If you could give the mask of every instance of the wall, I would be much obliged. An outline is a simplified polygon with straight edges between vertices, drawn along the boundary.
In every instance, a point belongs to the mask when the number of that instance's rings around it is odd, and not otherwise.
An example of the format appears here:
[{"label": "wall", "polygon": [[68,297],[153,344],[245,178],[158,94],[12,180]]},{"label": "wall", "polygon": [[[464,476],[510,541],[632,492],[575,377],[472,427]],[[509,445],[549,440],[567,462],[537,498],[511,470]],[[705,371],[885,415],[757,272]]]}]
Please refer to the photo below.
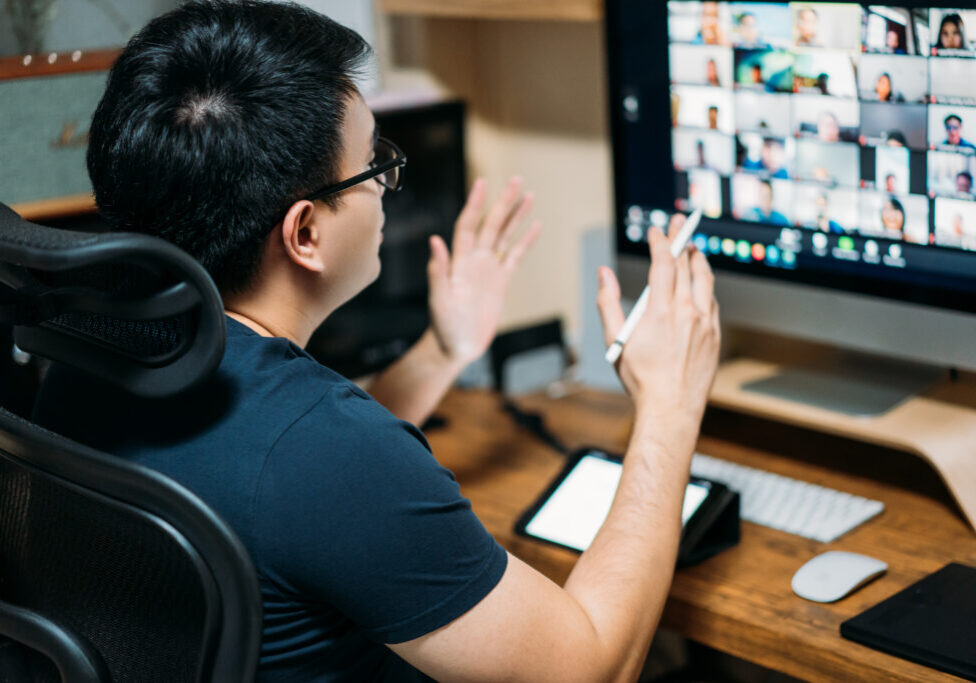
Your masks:
[{"label": "wall", "polygon": [[[68,51],[110,47],[123,44],[151,18],[177,6],[178,0],[72,0],[39,0],[38,4],[50,6],[41,45],[43,51]],[[7,2],[0,3],[0,55],[19,54],[23,52],[14,37]],[[29,0],[12,0],[17,4],[23,4]]]},{"label": "wall", "polygon": [[470,108],[468,160],[470,178],[483,174],[493,195],[497,193],[511,174],[519,173],[537,194],[536,216],[544,222],[542,237],[515,277],[503,316],[502,327],[514,326],[554,315],[563,317],[571,334],[579,334],[581,277],[595,277],[595,273],[580,273],[580,236],[585,230],[599,227],[608,230],[612,220],[612,190],[602,23],[532,22],[385,17],[378,23],[377,50],[385,88],[429,87],[466,99]]}]

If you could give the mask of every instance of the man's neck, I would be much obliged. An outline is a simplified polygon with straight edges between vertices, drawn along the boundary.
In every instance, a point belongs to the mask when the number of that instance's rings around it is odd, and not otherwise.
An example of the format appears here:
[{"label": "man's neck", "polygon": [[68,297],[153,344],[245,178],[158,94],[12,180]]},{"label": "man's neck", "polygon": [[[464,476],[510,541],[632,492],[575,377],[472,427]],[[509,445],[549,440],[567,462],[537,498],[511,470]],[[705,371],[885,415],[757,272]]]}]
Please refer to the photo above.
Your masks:
[{"label": "man's neck", "polygon": [[303,348],[307,345],[313,333],[321,322],[313,320],[299,310],[285,306],[269,307],[243,301],[225,301],[225,314],[262,336],[285,338]]}]

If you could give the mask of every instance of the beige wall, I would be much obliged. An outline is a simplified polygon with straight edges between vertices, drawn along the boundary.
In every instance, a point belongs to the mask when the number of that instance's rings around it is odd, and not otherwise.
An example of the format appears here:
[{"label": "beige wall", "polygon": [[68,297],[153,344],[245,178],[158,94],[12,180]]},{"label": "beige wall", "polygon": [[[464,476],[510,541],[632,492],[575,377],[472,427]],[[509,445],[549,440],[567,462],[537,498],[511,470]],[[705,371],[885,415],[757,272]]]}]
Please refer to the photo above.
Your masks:
[{"label": "beige wall", "polygon": [[421,84],[468,100],[469,112],[468,177],[486,176],[491,193],[497,193],[511,174],[522,174],[527,186],[538,192],[536,215],[544,222],[544,234],[517,274],[503,316],[502,327],[514,326],[554,315],[563,316],[570,334],[578,332],[580,312],[580,276],[595,277],[595,273],[580,274],[580,232],[596,227],[608,230],[612,220],[612,191],[602,23],[530,22],[381,17],[378,28],[377,48],[384,87],[396,89]]}]

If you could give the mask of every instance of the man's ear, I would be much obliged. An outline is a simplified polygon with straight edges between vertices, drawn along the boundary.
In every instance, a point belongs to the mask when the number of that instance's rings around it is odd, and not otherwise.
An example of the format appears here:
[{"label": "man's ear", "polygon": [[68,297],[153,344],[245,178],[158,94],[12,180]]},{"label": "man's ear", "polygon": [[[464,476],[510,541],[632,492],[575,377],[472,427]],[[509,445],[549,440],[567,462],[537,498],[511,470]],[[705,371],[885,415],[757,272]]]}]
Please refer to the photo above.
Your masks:
[{"label": "man's ear", "polygon": [[311,200],[300,200],[291,206],[283,219],[281,237],[284,250],[290,260],[296,264],[313,272],[320,273],[325,270],[325,265],[321,257],[320,248],[323,235],[313,221],[315,206]]}]

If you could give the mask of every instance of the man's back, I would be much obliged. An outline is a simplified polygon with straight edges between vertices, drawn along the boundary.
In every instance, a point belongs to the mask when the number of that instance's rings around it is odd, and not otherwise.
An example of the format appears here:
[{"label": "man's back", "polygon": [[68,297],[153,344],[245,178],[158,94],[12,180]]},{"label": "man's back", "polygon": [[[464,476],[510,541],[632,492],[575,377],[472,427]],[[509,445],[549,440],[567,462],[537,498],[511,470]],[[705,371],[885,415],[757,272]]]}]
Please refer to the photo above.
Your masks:
[{"label": "man's back", "polygon": [[64,367],[54,367],[43,384],[34,415],[38,423],[83,443],[163,472],[193,490],[233,527],[250,552],[260,579],[265,610],[260,680],[407,680],[419,674],[382,645],[414,639],[446,624],[469,609],[494,587],[505,571],[506,557],[473,515],[449,472],[436,464],[420,431],[396,418],[344,378],[323,367],[288,340],[260,336],[228,318],[227,351],[216,377],[191,395],[163,401],[139,400]]}]

